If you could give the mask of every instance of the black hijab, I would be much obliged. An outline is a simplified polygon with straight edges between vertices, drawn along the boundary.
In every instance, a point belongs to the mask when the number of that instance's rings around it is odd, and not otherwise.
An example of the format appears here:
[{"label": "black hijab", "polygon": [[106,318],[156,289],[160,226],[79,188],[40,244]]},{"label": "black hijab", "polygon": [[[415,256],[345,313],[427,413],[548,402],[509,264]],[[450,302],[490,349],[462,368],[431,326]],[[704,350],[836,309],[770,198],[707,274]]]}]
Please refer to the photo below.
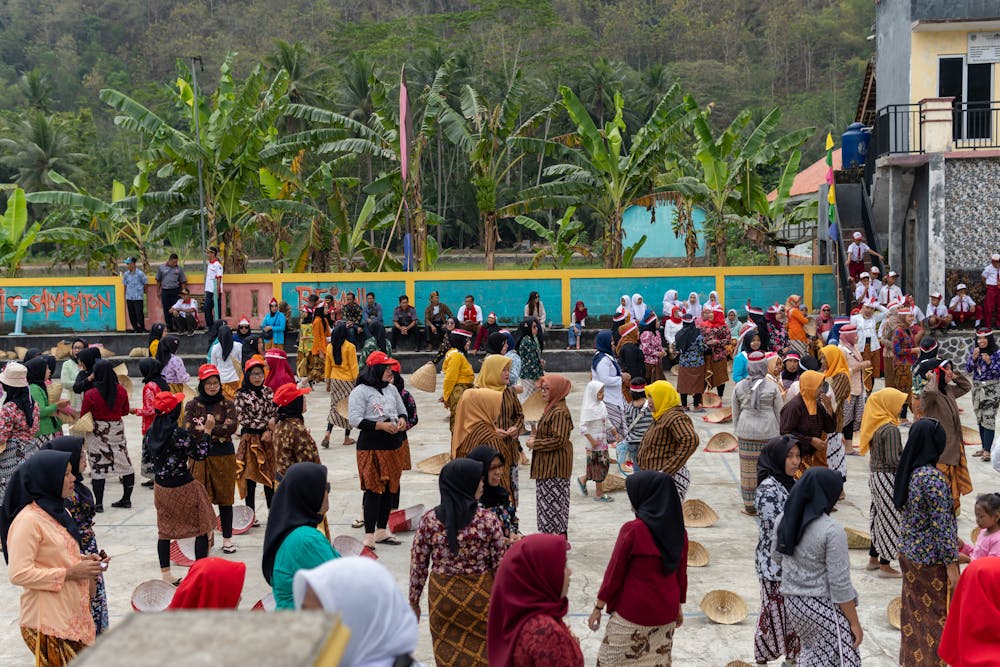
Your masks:
[{"label": "black hijab", "polygon": [[518,336],[515,348],[520,354],[521,345],[522,341],[528,338],[532,337],[531,327],[533,322],[537,323],[537,319],[528,317],[524,319],[518,326]]},{"label": "black hijab", "polygon": [[[198,395],[197,400],[207,406],[218,404],[225,398],[221,388],[221,378],[217,373],[199,381],[198,386]],[[214,395],[208,395],[205,390],[205,385],[207,381],[213,377],[220,380],[220,390]]]},{"label": "black hijab", "polygon": [[228,325],[224,324],[218,328],[218,341],[220,345],[223,361],[228,361],[234,345],[233,334],[231,329]]},{"label": "black hijab", "polygon": [[356,386],[365,385],[370,386],[381,392],[389,383],[383,380],[387,364],[379,364],[372,366],[364,366],[361,370],[356,381]]},{"label": "black hijab", "polygon": [[510,496],[508,490],[501,485],[493,486],[489,485],[489,469],[495,459],[499,458],[502,465],[507,465],[502,454],[488,445],[484,445],[475,448],[470,451],[466,458],[481,462],[483,466],[482,478],[484,485],[484,490],[479,502],[483,507],[488,508],[500,506],[506,506],[510,504]]},{"label": "black hijab", "polygon": [[260,342],[261,338],[259,334],[252,334],[243,339],[242,346],[242,365],[245,367],[246,362],[250,360],[255,355],[260,353],[259,350]]},{"label": "black hijab", "polygon": [[758,333],[761,338],[761,350],[770,350],[770,337],[767,325],[767,321],[763,313],[758,314],[748,311],[748,318],[756,325]]},{"label": "black hijab", "polygon": [[757,467],[757,484],[759,485],[769,477],[773,477],[777,481],[786,489],[790,492],[796,481],[794,477],[787,475],[785,466],[788,454],[792,447],[798,445],[790,436],[784,435],[769,439],[758,456]]},{"label": "black hijab", "polygon": [[276,556],[283,542],[292,531],[303,526],[317,527],[322,521],[324,517],[321,511],[324,497],[327,487],[327,467],[309,462],[299,462],[289,467],[274,495],[266,526],[263,544],[262,569],[265,580],[271,584]]},{"label": "black hijab", "polygon": [[96,388],[104,401],[109,408],[113,408],[117,399],[119,382],[111,362],[103,359],[96,362],[93,370],[94,380],[94,388]]},{"label": "black hijab", "polygon": [[[992,356],[995,352],[999,349],[995,337],[992,332],[981,334],[977,333],[973,340],[973,349],[976,354],[986,353]],[[987,339],[987,346],[984,348],[979,348],[977,339],[981,337]]]},{"label": "black hijab", "polygon": [[303,420],[304,400],[304,396],[298,396],[286,405],[277,407],[276,421],[280,422],[289,419],[296,419]]},{"label": "black hijab", "polygon": [[24,415],[26,423],[30,428],[34,423],[34,401],[31,396],[28,387],[14,387],[0,383],[4,391],[3,403],[10,402],[15,404]]},{"label": "black hijab", "polygon": [[341,365],[343,361],[342,349],[344,342],[348,340],[348,330],[346,325],[341,322],[336,325],[331,334],[331,339],[330,343],[334,361],[336,365]]},{"label": "black hijab", "polygon": [[168,334],[161,339],[157,349],[156,358],[161,364],[164,369],[167,365],[172,355],[176,354],[181,340],[176,335]]},{"label": "black hijab", "polygon": [[910,429],[906,445],[904,448],[896,470],[893,499],[893,503],[897,509],[902,510],[908,500],[911,477],[914,471],[923,466],[934,466],[945,449],[947,438],[945,430],[936,419],[923,418],[917,421]]},{"label": "black hijab", "polygon": [[919,356],[913,367],[913,374],[926,381],[926,375],[928,371],[936,369],[941,361],[938,356],[939,345],[933,338],[925,337],[920,344],[920,351]]},{"label": "black hijab", "polygon": [[483,475],[483,464],[479,461],[460,457],[446,464],[441,471],[439,478],[439,486],[442,503],[435,508],[435,514],[445,527],[450,551],[455,555],[459,551],[458,533],[470,524],[479,506],[475,494]]},{"label": "black hijab", "polygon": [[176,429],[180,428],[178,423],[184,403],[179,403],[168,413],[156,412],[154,419],[145,437],[144,444],[151,461],[156,461],[162,448],[167,444]]},{"label": "black hijab", "polygon": [[786,502],[783,514],[776,532],[777,539],[776,550],[782,554],[793,555],[796,547],[808,526],[825,514],[829,514],[836,504],[843,489],[844,480],[840,473],[827,468],[813,467],[807,470],[793,487]]},{"label": "black hijab", "polygon": [[265,369],[261,366],[254,366],[244,372],[242,382],[239,391],[243,391],[261,396],[266,385],[262,382],[260,386],[253,385],[250,380],[251,373],[254,369],[258,369],[263,373]]},{"label": "black hijab", "polygon": [[756,338],[760,341],[760,345],[756,351],[765,351],[763,344],[763,339],[761,336],[759,329],[752,329],[744,334],[741,347],[741,351],[748,355],[754,351],[751,346],[752,341]]},{"label": "black hijab", "polygon": [[496,332],[490,333],[486,342],[486,350],[487,354],[502,354],[502,350],[507,341],[506,335],[497,330]]},{"label": "black hijab", "polygon": [[9,562],[8,547],[8,533],[15,518],[25,507],[34,502],[65,528],[70,535],[79,543],[81,539],[78,526],[65,507],[62,491],[66,468],[72,457],[67,452],[42,450],[36,453],[15,469],[10,478],[0,510],[0,540],[5,561]]},{"label": "black hijab", "polygon": [[819,372],[821,367],[821,363],[815,356],[806,354],[800,358],[800,368],[804,370],[810,370]]},{"label": "black hijab", "polygon": [[144,384],[155,383],[160,391],[169,391],[169,385],[162,376],[162,365],[157,358],[147,357],[140,360],[138,367],[142,377]]},{"label": "black hijab", "polygon": [[682,352],[686,350],[689,346],[695,342],[699,332],[693,320],[684,322],[681,328],[675,335],[675,345],[677,350]]},{"label": "black hijab", "polygon": [[668,574],[676,570],[679,565],[686,537],[681,501],[673,477],[663,472],[643,470],[635,472],[626,479],[626,490],[637,517],[647,526],[661,554],[664,573]]},{"label": "black hijab", "polygon": [[798,380],[801,375],[804,371],[801,358],[798,361],[798,367],[796,371],[792,372],[788,371],[787,368],[786,363],[788,359],[782,361],[782,367],[780,375],[781,380],[790,384]]},{"label": "black hijab", "polygon": [[374,338],[378,350],[388,354],[388,349],[385,332],[385,327],[379,322],[375,321],[370,323],[368,327],[368,332],[370,337]]},{"label": "black hijab", "polygon": [[152,345],[152,342],[161,340],[165,332],[165,325],[162,323],[156,323],[151,326],[148,336],[148,345]]},{"label": "black hijab", "polygon": [[43,445],[41,449],[46,450],[53,450],[70,454],[69,462],[75,478],[74,488],[77,495],[84,504],[94,504],[94,497],[91,491],[83,482],[83,474],[81,470],[81,463],[84,441],[83,437],[71,436],[61,436],[53,439]]},{"label": "black hijab", "polygon": [[22,363],[26,364],[27,362],[32,360],[41,356],[41,350],[36,347],[32,347],[27,350],[23,359]]},{"label": "black hijab", "polygon": [[56,367],[56,358],[52,355],[41,355],[45,360],[48,367],[50,371],[53,376],[55,375]]},{"label": "black hijab", "polygon": [[81,370],[85,370],[89,372],[93,372],[96,361],[101,358],[100,349],[95,347],[87,347],[80,351],[77,356],[77,363]]},{"label": "black hijab", "polygon": [[46,359],[40,356],[37,356],[24,364],[27,371],[26,378],[29,385],[36,385],[45,390],[45,378],[48,367]]}]

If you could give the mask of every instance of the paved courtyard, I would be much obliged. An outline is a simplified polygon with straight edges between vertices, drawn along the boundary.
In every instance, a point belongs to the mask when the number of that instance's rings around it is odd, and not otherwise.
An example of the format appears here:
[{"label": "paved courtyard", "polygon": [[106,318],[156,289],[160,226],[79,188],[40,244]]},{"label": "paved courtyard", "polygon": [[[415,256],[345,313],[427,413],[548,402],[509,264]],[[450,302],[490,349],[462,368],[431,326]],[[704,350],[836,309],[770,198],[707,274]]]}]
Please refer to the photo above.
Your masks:
[{"label": "paved courtyard", "polygon": [[[760,603],[753,558],[757,535],[755,520],[740,513],[738,453],[709,453],[699,449],[690,462],[693,483],[687,497],[704,499],[721,517],[713,527],[688,529],[690,538],[704,544],[710,555],[708,567],[688,569],[689,586],[684,625],[675,633],[674,664],[720,667],[737,658],[753,663],[753,632]],[[567,622],[581,642],[588,666],[594,664],[603,632],[593,633],[585,626],[617,532],[623,522],[633,518],[624,492],[614,494],[616,501],[606,505],[582,496],[574,483],[571,503],[569,564],[573,571]],[[132,612],[129,599],[137,583],[160,576],[155,552],[156,528],[151,489],[136,487],[131,510],[110,509],[110,502],[118,498],[120,484],[109,481],[106,497],[107,512],[98,516],[97,534],[100,546],[113,557],[107,578],[112,627]],[[897,665],[898,632],[887,623],[886,608],[892,598],[899,595],[900,581],[881,579],[866,571],[867,551],[851,551],[852,577],[861,597],[859,613],[865,634],[862,646],[863,664],[874,667]],[[332,485],[329,519],[333,535],[361,536],[361,530],[349,526],[359,510],[361,496],[356,478],[354,447],[341,446],[336,431],[330,449],[319,451]],[[421,421],[410,438],[414,462],[450,449],[446,411],[431,394],[415,391]],[[0,566],[0,666],[28,665],[34,661],[20,638],[17,621],[19,589],[7,583],[6,566]],[[833,517],[844,525],[867,531],[869,500],[866,458],[850,457],[846,497]],[[264,527],[234,538],[240,551],[229,558],[244,561],[248,566],[241,607],[248,609],[269,590],[259,569]],[[698,608],[701,598],[712,589],[728,589],[742,595],[751,614],[739,624],[728,626],[711,623]],[[438,503],[437,477],[410,470],[402,478],[402,507],[423,503],[428,509]],[[408,584],[410,534],[402,534],[403,546],[381,546],[378,551],[381,562],[393,572],[404,593]],[[308,399],[307,423],[318,442],[322,435],[330,401],[320,386]],[[523,533],[535,530],[534,484],[522,466],[520,519]],[[989,465],[972,458],[969,464],[977,493],[996,490],[998,480]],[[433,662],[424,594],[417,659],[432,666]],[[973,509],[975,493],[964,497],[958,533],[967,540],[974,525]],[[139,418],[128,417],[125,424],[133,463],[139,463]],[[575,383],[569,402],[575,421],[588,373],[566,374]],[[731,424],[711,425],[695,417],[703,446],[714,432],[731,429]],[[962,398],[963,423],[975,426],[969,397]],[[584,468],[583,446],[574,435],[576,473]],[[263,525],[268,515],[258,489],[258,515]],[[186,571],[174,565],[175,575]]]}]

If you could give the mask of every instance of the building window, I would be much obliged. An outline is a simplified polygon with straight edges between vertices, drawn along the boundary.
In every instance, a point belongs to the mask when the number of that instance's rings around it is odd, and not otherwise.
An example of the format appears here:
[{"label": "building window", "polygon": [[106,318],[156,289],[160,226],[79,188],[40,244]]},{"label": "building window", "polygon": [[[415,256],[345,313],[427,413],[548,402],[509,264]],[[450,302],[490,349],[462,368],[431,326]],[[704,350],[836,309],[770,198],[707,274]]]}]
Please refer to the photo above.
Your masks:
[{"label": "building window", "polygon": [[948,56],[939,59],[939,77],[938,96],[943,97],[954,97],[953,139],[957,140],[970,139],[991,139],[991,122],[990,104],[992,96],[991,83],[992,64],[967,64],[964,56]]}]

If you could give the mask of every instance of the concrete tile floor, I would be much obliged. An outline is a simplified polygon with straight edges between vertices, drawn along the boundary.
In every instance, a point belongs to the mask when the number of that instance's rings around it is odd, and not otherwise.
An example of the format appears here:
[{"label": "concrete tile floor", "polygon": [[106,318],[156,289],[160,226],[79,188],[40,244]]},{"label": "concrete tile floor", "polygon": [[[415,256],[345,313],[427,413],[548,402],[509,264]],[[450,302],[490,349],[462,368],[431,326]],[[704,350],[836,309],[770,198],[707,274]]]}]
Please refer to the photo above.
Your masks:
[{"label": "concrete tile floor", "polygon": [[[721,517],[711,528],[690,528],[690,538],[707,546],[711,561],[706,568],[690,568],[686,623],[675,633],[674,664],[721,667],[733,659],[753,661],[753,632],[759,606],[759,591],[752,560],[758,531],[754,520],[740,513],[738,454],[698,452],[691,459],[692,486],[688,497],[705,499]],[[568,623],[580,640],[589,666],[594,663],[603,632],[591,633],[585,625],[619,526],[632,517],[625,493],[615,493],[615,503],[603,504],[583,497],[573,484],[570,525],[572,579]],[[131,511],[112,509],[109,505],[121,492],[117,482],[109,482],[106,503],[108,510],[98,518],[97,532],[100,546],[114,557],[107,578],[112,626],[132,612],[129,601],[132,590],[142,581],[160,576],[155,553],[156,527],[151,490],[136,488]],[[860,594],[860,616],[865,632],[862,654],[864,664],[874,667],[897,665],[898,633],[886,621],[886,606],[900,591],[900,581],[880,579],[865,571],[866,551],[851,551],[854,583]],[[328,469],[333,490],[329,518],[333,534],[362,535],[349,525],[359,511],[360,502],[353,447],[343,447],[336,431],[330,449],[319,452]],[[414,462],[449,449],[447,413],[434,396],[415,390],[421,421],[410,437]],[[29,665],[33,660],[20,638],[17,622],[19,589],[7,583],[6,566],[0,566],[0,665]],[[842,524],[867,531],[869,501],[866,458],[850,457],[847,496],[833,517]],[[260,553],[264,530],[262,526],[234,539],[240,550],[232,557],[249,564],[241,607],[248,608],[268,591],[260,570]],[[712,623],[700,611],[699,602],[708,591],[722,588],[740,593],[750,609],[749,618],[729,627]],[[403,507],[423,502],[429,509],[438,502],[437,477],[409,471],[403,477]],[[394,573],[404,593],[408,584],[409,546],[412,535],[403,534],[404,546],[380,546],[380,561]],[[320,387],[308,397],[307,423],[318,440],[322,437],[329,401]],[[523,467],[520,516],[524,532],[535,530],[534,486]],[[997,480],[991,468],[977,459],[969,460],[976,491],[995,490]],[[417,658],[429,665],[434,664],[426,617],[426,594]],[[958,533],[966,539],[974,525],[973,514],[974,494],[964,497]],[[139,418],[125,420],[133,463],[139,461]],[[575,417],[579,409],[586,373],[568,374],[575,388],[568,401]],[[712,434],[732,426],[707,424],[694,416],[704,444]],[[975,425],[969,397],[962,397],[963,423]],[[583,470],[583,448],[577,435],[576,471]],[[267,521],[262,495],[258,489],[259,519]],[[186,571],[174,565],[176,575]]]}]

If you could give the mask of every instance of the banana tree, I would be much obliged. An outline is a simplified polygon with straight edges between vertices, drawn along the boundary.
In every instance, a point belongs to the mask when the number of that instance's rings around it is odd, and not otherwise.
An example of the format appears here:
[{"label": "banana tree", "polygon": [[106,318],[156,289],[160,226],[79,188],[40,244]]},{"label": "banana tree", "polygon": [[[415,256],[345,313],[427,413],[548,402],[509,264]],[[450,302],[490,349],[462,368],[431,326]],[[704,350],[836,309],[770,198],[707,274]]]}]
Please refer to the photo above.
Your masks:
[{"label": "banana tree", "polygon": [[557,222],[554,229],[550,229],[531,217],[520,215],[514,217],[516,223],[533,232],[545,241],[545,245],[537,251],[529,268],[535,269],[545,260],[551,261],[553,268],[558,269],[566,268],[570,263],[574,254],[579,254],[586,258],[592,257],[592,251],[587,243],[582,221],[573,217],[577,208],[571,205]]},{"label": "banana tree", "polygon": [[21,187],[15,187],[8,195],[5,213],[0,218],[0,266],[8,278],[18,277],[23,262],[34,244],[46,242],[54,242],[84,244],[91,241],[91,235],[84,230],[65,226],[44,228],[42,222],[35,222],[28,226],[27,198]]},{"label": "banana tree", "polygon": [[781,236],[794,228],[799,230],[792,234],[801,239],[805,239],[804,226],[817,220],[818,212],[818,200],[814,197],[791,207],[790,191],[801,161],[801,152],[795,149],[790,156],[782,172],[773,200],[769,201],[767,196],[760,192],[754,198],[751,204],[754,215],[748,217],[748,226],[766,239],[769,260],[772,265],[777,263],[777,246],[782,245],[791,248],[795,242]]}]

